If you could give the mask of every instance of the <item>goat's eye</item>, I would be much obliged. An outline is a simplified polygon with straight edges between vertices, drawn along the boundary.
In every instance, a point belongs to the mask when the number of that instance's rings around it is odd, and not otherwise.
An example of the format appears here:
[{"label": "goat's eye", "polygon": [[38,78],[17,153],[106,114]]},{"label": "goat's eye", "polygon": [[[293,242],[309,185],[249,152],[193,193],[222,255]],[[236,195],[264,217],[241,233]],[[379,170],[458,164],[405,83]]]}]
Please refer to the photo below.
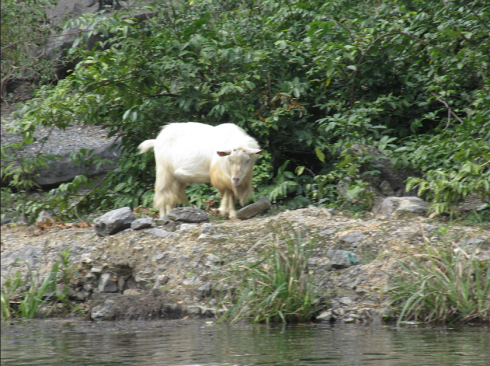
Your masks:
[{"label": "goat's eye", "polygon": [[245,164],[248,164],[250,162],[250,158],[248,158],[245,162]]}]

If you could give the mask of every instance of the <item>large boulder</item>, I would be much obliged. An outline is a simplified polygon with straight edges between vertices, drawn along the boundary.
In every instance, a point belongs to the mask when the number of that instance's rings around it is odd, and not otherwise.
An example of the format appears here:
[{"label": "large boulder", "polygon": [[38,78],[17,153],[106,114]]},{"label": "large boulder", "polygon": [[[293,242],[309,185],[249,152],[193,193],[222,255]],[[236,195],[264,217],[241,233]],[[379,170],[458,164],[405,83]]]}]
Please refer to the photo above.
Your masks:
[{"label": "large boulder", "polygon": [[[102,145],[93,149],[92,157],[98,157],[109,161],[99,165],[95,163],[85,166],[82,164],[78,164],[70,158],[70,154],[66,154],[54,161],[49,162],[49,166],[40,170],[34,181],[42,187],[56,186],[62,183],[71,181],[77,175],[84,175],[91,177],[103,176],[111,170],[115,168],[117,160],[120,155],[120,145],[111,141],[102,142]],[[84,149],[91,150],[92,146],[89,145]]]},{"label": "large boulder", "polygon": [[377,218],[387,219],[388,218],[395,218],[395,219],[408,217],[425,216],[427,213],[429,207],[428,203],[417,197],[388,197],[383,200],[380,205],[375,208],[374,212]]},{"label": "large boulder", "polygon": [[[48,161],[48,166],[40,169],[32,179],[43,188],[51,188],[60,184],[71,181],[77,175],[85,175],[89,177],[98,177],[102,176],[115,167],[118,158],[121,152],[120,142],[114,138],[108,139],[106,130],[91,126],[72,125],[63,130],[58,128],[39,128],[34,132],[35,142],[20,149],[11,150],[11,156],[33,158],[40,154],[60,156],[53,161]],[[82,150],[93,151],[90,157],[97,157],[108,161],[101,164],[79,164],[70,158],[71,153]],[[8,133],[2,125],[2,144],[18,143],[22,141],[22,137],[17,134]],[[10,152],[8,146],[6,152]],[[8,163],[8,155],[5,163]],[[13,164],[17,164],[15,159]]]}]

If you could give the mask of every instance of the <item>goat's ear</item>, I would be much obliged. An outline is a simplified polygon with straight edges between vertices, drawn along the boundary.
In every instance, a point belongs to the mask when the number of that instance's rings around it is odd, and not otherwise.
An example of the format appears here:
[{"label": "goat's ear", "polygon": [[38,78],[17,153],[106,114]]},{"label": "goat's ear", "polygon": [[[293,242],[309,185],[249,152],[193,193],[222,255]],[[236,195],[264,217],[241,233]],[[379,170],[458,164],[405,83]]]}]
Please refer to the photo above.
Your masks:
[{"label": "goat's ear", "polygon": [[258,150],[260,149],[247,149],[247,153],[250,155],[255,154],[262,154],[264,150],[262,149]]},{"label": "goat's ear", "polygon": [[227,151],[217,151],[217,154],[222,157],[226,156],[231,154],[231,151],[229,150],[225,150]]}]

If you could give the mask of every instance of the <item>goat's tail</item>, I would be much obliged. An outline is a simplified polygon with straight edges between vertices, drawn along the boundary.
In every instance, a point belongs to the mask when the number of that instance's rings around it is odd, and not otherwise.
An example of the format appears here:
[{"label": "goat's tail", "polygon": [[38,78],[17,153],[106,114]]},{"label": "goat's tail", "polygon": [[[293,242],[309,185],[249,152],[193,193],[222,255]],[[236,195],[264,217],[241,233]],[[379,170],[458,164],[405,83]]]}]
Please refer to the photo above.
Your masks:
[{"label": "goat's tail", "polygon": [[156,139],[151,139],[143,142],[138,146],[138,148],[140,151],[139,153],[141,154],[146,152],[154,148]]}]

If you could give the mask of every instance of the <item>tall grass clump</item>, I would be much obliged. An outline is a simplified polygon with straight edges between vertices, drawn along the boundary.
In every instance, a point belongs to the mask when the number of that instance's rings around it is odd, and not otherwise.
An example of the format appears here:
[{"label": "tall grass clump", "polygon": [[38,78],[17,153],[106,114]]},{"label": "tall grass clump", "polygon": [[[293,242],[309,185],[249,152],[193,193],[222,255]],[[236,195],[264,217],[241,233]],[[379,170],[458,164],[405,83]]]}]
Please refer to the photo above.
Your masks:
[{"label": "tall grass clump", "polygon": [[395,260],[403,267],[401,273],[394,278],[395,285],[390,289],[391,305],[395,305],[395,312],[399,314],[397,325],[406,320],[419,320],[427,322],[460,323],[473,321],[490,322],[490,261],[480,254],[481,246],[476,244],[465,244],[464,240],[459,243],[448,240],[434,243],[426,242],[418,253],[409,253],[409,264],[405,261]]},{"label": "tall grass clump", "polygon": [[293,230],[293,234],[282,234],[276,230],[271,243],[266,243],[256,257],[241,259],[230,264],[231,273],[225,280],[230,288],[238,284],[233,295],[229,294],[219,304],[225,309],[219,321],[235,322],[241,320],[270,323],[280,322],[284,323],[309,321],[315,312],[314,300],[317,295],[309,271],[308,260],[311,256],[314,239],[304,240],[299,230]]},{"label": "tall grass clump", "polygon": [[[0,305],[1,321],[8,320],[15,317],[20,318],[35,318],[39,316],[41,310],[44,306],[51,305],[47,312],[43,316],[48,316],[58,302],[64,303],[65,308],[71,308],[72,304],[68,299],[68,285],[73,272],[68,268],[70,253],[69,248],[60,254],[60,256],[53,265],[49,273],[42,279],[40,274],[29,267],[27,273],[23,275],[19,269],[12,275],[8,273],[0,291],[1,298]],[[12,268],[16,266],[17,260],[13,263]]]}]

